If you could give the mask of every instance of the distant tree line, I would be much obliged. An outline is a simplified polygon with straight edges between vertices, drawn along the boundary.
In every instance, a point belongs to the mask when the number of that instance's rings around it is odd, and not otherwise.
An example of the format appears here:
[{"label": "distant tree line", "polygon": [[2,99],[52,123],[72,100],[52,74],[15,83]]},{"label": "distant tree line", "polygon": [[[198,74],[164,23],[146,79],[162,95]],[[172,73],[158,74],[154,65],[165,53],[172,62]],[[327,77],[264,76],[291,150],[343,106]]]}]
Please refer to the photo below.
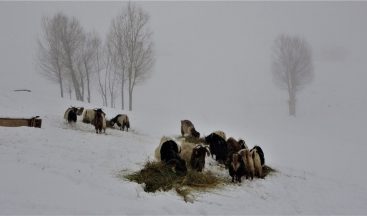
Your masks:
[{"label": "distant tree line", "polygon": [[75,94],[75,100],[91,102],[92,94],[92,89],[97,89],[102,99],[104,106],[116,107],[116,99],[119,93],[121,96],[121,109],[125,109],[124,97],[126,87],[128,91],[129,110],[132,110],[133,94],[134,87],[140,82],[144,81],[149,75],[154,63],[153,41],[151,37],[152,33],[148,27],[149,16],[144,10],[133,3],[129,2],[125,8],[113,19],[108,33],[104,42],[96,32],[86,32],[78,20],[74,17],[69,17],[60,12],[52,17],[44,17],[42,20],[42,36],[38,40],[38,53],[37,64],[40,68],[40,72],[48,79],[59,85],[61,97],[65,97],[67,93],[70,98]]}]

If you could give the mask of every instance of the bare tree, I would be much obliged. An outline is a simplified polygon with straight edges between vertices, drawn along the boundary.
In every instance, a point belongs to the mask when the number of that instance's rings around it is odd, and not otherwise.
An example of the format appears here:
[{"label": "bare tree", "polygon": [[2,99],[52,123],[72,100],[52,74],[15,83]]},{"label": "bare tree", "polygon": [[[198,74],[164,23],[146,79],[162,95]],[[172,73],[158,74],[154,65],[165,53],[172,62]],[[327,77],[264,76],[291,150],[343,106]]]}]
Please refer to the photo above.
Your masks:
[{"label": "bare tree", "polygon": [[126,79],[125,80],[126,68],[126,54],[125,50],[126,50],[123,37],[123,28],[125,24],[126,20],[126,14],[122,13],[112,20],[112,21],[109,33],[107,37],[107,48],[113,64],[115,68],[116,68],[120,75],[121,93],[121,109],[124,109],[124,92],[125,84],[124,86]]},{"label": "bare tree", "polygon": [[42,20],[42,34],[43,32],[42,38],[38,40],[38,56],[37,63],[41,70],[40,71],[44,76],[50,80],[59,84],[61,97],[64,97],[64,87],[63,89],[64,81],[64,77],[65,69],[62,63],[62,58],[63,54],[62,45],[60,41],[59,33],[60,29],[60,21],[61,21],[59,16],[56,16],[51,19],[45,16]]},{"label": "bare tree", "polygon": [[99,92],[102,98],[103,104],[105,106],[109,105],[108,104],[107,97],[107,73],[111,66],[109,60],[106,60],[106,52],[105,52],[99,47],[98,46],[96,53],[96,57],[97,69],[99,88]]},{"label": "bare tree", "polygon": [[152,32],[148,28],[149,15],[140,7],[138,7],[130,2],[129,2],[126,10],[127,16],[127,21],[125,27],[124,33],[125,45],[127,53],[128,70],[129,92],[129,110],[132,111],[132,105],[133,91],[135,84],[142,81],[146,78],[148,73],[151,69],[153,65],[153,54],[152,47],[153,43],[151,39]]},{"label": "bare tree", "polygon": [[116,104],[115,105],[116,93],[116,88],[118,84],[119,80],[119,76],[120,74],[117,70],[114,63],[114,57],[111,52],[111,46],[107,43],[103,50],[101,52],[97,52],[98,75],[99,91],[103,101],[104,106],[108,106],[108,98],[110,102],[110,106],[114,108]]},{"label": "bare tree", "polygon": [[113,108],[115,108],[116,90],[116,87],[118,83],[118,75],[119,75],[117,71],[115,70],[111,70],[113,71],[109,71],[108,76],[108,87],[110,98],[110,106]]},{"label": "bare tree", "polygon": [[77,100],[83,101],[84,99],[83,95],[84,87],[83,76],[80,72],[80,54],[83,47],[83,43],[85,39],[85,34],[83,29],[78,20],[75,18],[70,19],[64,15],[60,13],[56,15],[61,21],[61,30],[59,33],[60,39],[63,49],[63,63],[68,73],[70,80],[73,85],[75,94]]},{"label": "bare tree", "polygon": [[123,100],[123,93],[125,77],[125,72],[127,76],[129,95],[129,110],[132,110],[133,91],[136,84],[142,81],[146,78],[152,67],[154,62],[154,56],[152,47],[153,43],[151,39],[152,32],[148,28],[149,15],[141,8],[137,6],[133,3],[129,2],[126,8],[124,8],[121,14],[115,18],[112,22],[110,33],[111,36],[109,37],[114,48],[113,50],[114,56],[118,56],[118,61],[115,62],[121,72],[122,90],[122,102]]},{"label": "bare tree", "polygon": [[313,65],[311,49],[310,45],[303,39],[297,36],[293,37],[286,35],[280,35],[275,41],[273,49],[273,62],[272,66],[273,78],[274,82],[281,88],[287,90],[289,95],[289,114],[295,116],[296,114],[296,92],[309,83],[313,80]]},{"label": "bare tree", "polygon": [[[84,83],[84,78],[86,82],[87,92],[87,100],[90,104],[91,100],[91,89],[90,84],[91,86],[92,78],[93,74],[97,71],[97,63],[96,65],[97,52],[101,43],[101,41],[96,32],[93,33],[89,33],[86,35],[81,54],[80,58],[80,62],[79,62],[81,66],[79,70],[80,70],[83,76],[81,78],[81,83]],[[84,86],[81,91],[84,92]],[[84,93],[81,94],[84,96]]]},{"label": "bare tree", "polygon": [[76,18],[69,18],[60,12],[51,18],[43,18],[42,26],[43,34],[43,38],[38,41],[39,46],[38,53],[38,65],[40,66],[42,74],[51,80],[59,83],[62,98],[64,95],[64,86],[67,86],[69,94],[71,94],[71,87],[73,87],[76,99],[83,101],[85,94],[85,88],[87,88],[87,98],[89,103],[91,100],[91,89],[90,87],[92,74],[96,71],[96,67],[95,60],[97,47],[100,46],[100,40],[97,35],[93,33],[86,35],[82,27]]}]

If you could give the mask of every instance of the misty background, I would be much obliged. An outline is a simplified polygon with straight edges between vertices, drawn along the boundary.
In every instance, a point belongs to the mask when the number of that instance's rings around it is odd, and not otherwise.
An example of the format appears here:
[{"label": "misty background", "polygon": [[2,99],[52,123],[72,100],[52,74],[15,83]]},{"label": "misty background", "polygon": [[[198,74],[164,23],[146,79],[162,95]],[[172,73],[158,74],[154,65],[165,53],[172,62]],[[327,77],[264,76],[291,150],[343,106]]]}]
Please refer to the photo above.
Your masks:
[{"label": "misty background", "polygon": [[[225,123],[212,121],[217,114],[225,117],[227,113],[244,115],[253,109],[266,113],[287,113],[287,92],[278,88],[274,83],[271,71],[272,55],[272,47],[277,36],[284,34],[302,37],[311,45],[315,76],[313,82],[297,94],[297,116],[311,115],[315,112],[325,112],[332,106],[348,106],[352,108],[366,103],[366,69],[367,31],[365,23],[367,19],[367,2],[362,2],[141,2],[136,3],[150,15],[149,27],[152,31],[156,61],[149,79],[134,88],[134,110],[154,109],[158,113],[164,110],[168,119],[175,113],[180,113],[183,118],[194,118],[199,117],[219,126]],[[59,97],[59,90],[57,84],[52,83],[41,76],[36,65],[37,39],[41,37],[41,19],[46,16],[51,17],[60,11],[68,16],[77,18],[86,31],[96,31],[104,41],[113,18],[126,6],[127,2],[0,2],[0,69],[2,90],[29,89],[41,95],[43,91],[54,92],[55,97]],[[92,92],[92,104],[103,105],[97,92]],[[357,115],[352,109],[351,115]]]}]

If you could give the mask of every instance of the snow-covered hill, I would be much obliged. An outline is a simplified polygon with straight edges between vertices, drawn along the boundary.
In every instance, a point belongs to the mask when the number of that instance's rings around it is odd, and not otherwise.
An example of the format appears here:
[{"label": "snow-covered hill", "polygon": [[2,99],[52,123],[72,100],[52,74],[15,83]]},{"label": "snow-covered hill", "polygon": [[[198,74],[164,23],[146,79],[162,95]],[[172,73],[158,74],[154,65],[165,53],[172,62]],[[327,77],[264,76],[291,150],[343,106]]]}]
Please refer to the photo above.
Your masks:
[{"label": "snow-covered hill", "polygon": [[[316,118],[291,118],[264,115],[261,109],[249,110],[251,115],[236,118],[229,116],[222,117],[223,127],[209,125],[211,121],[206,118],[191,119],[202,134],[208,134],[215,129],[223,129],[230,136],[245,138],[249,146],[261,145],[265,151],[266,163],[279,171],[263,179],[258,179],[228,186],[209,192],[195,194],[195,202],[186,204],[174,191],[153,193],[145,193],[141,185],[117,178],[116,173],[122,170],[127,172],[139,170],[146,161],[153,158],[154,149],[163,135],[179,136],[179,121],[186,117],[171,113],[167,119],[167,112],[152,110],[128,112],[133,127],[130,132],[107,130],[107,135],[96,135],[92,126],[78,122],[73,126],[68,125],[63,118],[64,110],[71,105],[82,105],[88,108],[93,108],[92,104],[84,104],[63,99],[51,99],[49,96],[32,92],[16,92],[5,90],[0,95],[0,116],[26,117],[40,115],[43,121],[41,129],[25,127],[12,128],[0,127],[0,214],[157,214],[161,215],[174,214],[324,214],[366,214],[367,189],[363,184],[364,176],[358,176],[363,170],[365,147],[359,152],[354,149],[362,143],[357,142],[346,147],[341,145],[336,129],[341,128],[333,125],[328,135],[320,131],[323,121],[314,122]],[[122,111],[104,108],[110,118]],[[310,127],[309,122],[314,123],[319,126]],[[354,134],[344,130],[345,135]],[[219,169],[214,166],[209,169]]]}]

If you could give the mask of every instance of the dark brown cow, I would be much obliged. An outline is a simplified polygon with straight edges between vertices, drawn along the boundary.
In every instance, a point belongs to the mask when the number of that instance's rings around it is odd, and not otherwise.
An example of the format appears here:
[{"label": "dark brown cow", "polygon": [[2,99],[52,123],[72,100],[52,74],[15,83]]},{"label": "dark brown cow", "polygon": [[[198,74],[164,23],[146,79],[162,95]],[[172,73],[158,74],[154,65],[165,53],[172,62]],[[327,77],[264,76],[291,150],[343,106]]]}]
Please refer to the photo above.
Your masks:
[{"label": "dark brown cow", "polygon": [[210,156],[210,152],[207,146],[200,144],[194,147],[191,155],[190,164],[192,169],[197,171],[200,172],[202,171],[205,165],[205,157],[206,155]]}]

